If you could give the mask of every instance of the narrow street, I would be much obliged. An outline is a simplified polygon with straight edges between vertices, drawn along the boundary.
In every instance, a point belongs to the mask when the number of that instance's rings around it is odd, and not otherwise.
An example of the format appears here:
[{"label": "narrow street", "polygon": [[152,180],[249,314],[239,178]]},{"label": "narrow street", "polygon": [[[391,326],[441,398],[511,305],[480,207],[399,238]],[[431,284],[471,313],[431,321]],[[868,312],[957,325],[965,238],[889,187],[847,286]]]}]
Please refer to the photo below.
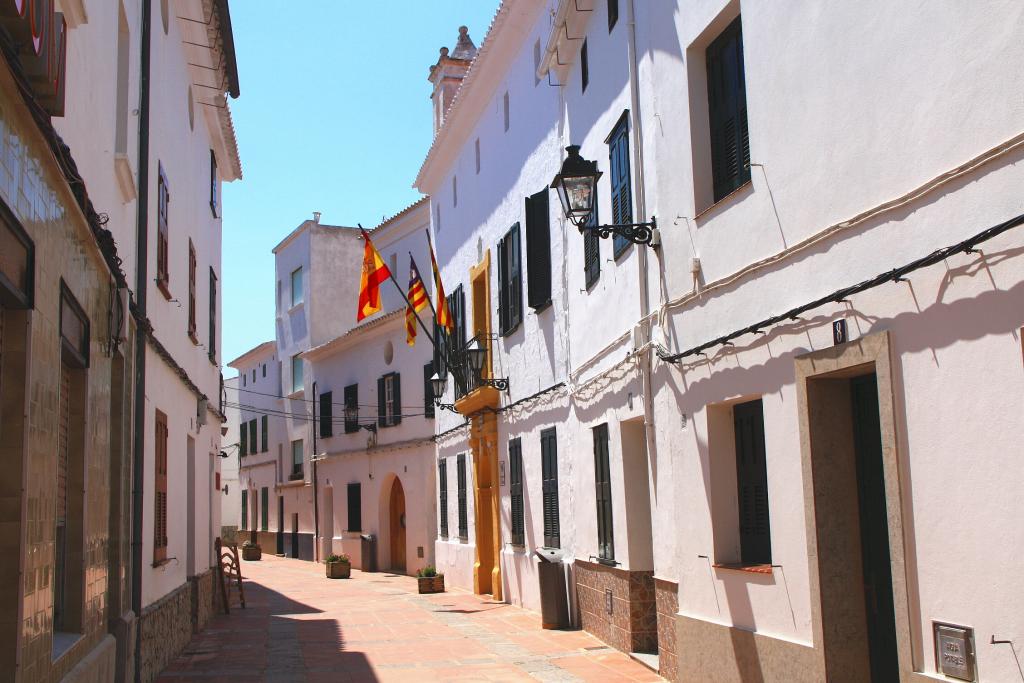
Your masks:
[{"label": "narrow street", "polygon": [[247,608],[215,617],[157,679],[162,683],[233,681],[279,683],[373,681],[661,681],[658,675],[583,631],[542,631],[539,615],[457,590],[435,595],[417,595],[415,578],[384,573],[365,574],[354,569],[350,580],[329,580],[323,576],[323,565],[265,555],[261,562],[243,562]]}]

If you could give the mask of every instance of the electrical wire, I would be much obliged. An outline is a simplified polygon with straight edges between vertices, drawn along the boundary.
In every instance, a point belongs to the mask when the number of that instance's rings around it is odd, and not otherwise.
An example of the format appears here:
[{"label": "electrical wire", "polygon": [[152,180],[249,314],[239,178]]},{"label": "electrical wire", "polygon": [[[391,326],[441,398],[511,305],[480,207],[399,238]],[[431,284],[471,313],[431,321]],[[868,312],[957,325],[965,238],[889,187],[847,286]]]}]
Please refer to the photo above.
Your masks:
[{"label": "electrical wire", "polygon": [[[268,397],[301,402],[319,405],[320,401],[316,399],[293,398],[286,396],[262,392],[236,387],[224,386],[225,390],[231,390],[253,394]],[[377,404],[365,403],[350,404],[360,407],[378,408]],[[338,406],[344,408],[350,405],[345,403],[331,402],[331,406]],[[402,405],[401,408],[419,408],[423,406],[416,404]]]},{"label": "electrical wire", "polygon": [[[224,407],[241,410],[253,414],[289,418],[302,421],[325,421],[321,416],[308,413],[302,413],[270,408],[263,408],[227,401]],[[396,414],[391,416],[392,418],[419,417],[426,416],[426,412],[420,412]],[[357,419],[367,419],[371,418],[376,421],[380,415],[376,413],[368,413],[360,412]],[[344,424],[346,421],[343,415],[331,417],[329,421],[333,424]]]}]

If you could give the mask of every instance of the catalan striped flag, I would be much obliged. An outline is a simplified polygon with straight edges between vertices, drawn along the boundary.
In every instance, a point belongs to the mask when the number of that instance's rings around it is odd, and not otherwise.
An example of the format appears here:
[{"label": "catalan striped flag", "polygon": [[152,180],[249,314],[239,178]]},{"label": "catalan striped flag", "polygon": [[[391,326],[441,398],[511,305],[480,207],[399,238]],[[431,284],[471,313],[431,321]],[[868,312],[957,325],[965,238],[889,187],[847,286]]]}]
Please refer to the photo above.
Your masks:
[{"label": "catalan striped flag", "polygon": [[428,303],[428,296],[419,272],[411,253],[410,256],[410,275],[408,295],[408,302],[406,313],[407,345],[413,346],[417,335],[416,318],[416,313],[427,307]]},{"label": "catalan striped flag", "polygon": [[430,239],[429,233],[427,233],[428,248],[430,252],[431,262],[437,296],[436,319],[437,325],[450,331],[454,331],[455,325],[447,304],[445,294],[436,260]]},{"label": "catalan striped flag", "polygon": [[362,236],[365,242],[364,255],[361,278],[358,305],[357,322],[379,311],[381,306],[380,284],[387,280],[391,275],[390,271],[371,241],[367,232],[362,229]]}]

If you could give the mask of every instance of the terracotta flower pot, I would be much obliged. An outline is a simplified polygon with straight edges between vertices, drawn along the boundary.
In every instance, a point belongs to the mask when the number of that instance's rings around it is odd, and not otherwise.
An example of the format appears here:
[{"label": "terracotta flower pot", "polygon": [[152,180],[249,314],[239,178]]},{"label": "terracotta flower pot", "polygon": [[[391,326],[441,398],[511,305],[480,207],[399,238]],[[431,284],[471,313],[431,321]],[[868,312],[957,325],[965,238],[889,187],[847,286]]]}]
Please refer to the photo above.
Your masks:
[{"label": "terracotta flower pot", "polygon": [[260,546],[242,546],[242,559],[248,561],[258,561],[261,559],[262,551]]},{"label": "terracotta flower pot", "polygon": [[326,574],[327,578],[336,579],[346,579],[350,578],[351,572],[351,566],[350,562],[326,562]]},{"label": "terracotta flower pot", "polygon": [[444,578],[443,574],[432,577],[417,577],[418,585],[418,594],[424,594],[441,593],[445,592]]}]

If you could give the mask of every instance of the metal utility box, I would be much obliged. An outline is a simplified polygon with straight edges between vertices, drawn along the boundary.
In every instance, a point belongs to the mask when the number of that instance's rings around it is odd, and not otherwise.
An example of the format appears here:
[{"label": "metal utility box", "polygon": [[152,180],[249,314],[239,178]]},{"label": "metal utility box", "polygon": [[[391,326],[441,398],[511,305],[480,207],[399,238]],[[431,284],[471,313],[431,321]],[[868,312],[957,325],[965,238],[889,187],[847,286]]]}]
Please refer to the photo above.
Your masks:
[{"label": "metal utility box", "polygon": [[541,547],[535,549],[535,554],[538,559],[538,575],[542,616],[542,629],[562,629],[569,627],[569,620],[566,584],[566,574],[563,562],[563,552],[559,549]]},{"label": "metal utility box", "polygon": [[361,534],[361,570],[365,572],[377,572],[377,538],[372,534]]}]

